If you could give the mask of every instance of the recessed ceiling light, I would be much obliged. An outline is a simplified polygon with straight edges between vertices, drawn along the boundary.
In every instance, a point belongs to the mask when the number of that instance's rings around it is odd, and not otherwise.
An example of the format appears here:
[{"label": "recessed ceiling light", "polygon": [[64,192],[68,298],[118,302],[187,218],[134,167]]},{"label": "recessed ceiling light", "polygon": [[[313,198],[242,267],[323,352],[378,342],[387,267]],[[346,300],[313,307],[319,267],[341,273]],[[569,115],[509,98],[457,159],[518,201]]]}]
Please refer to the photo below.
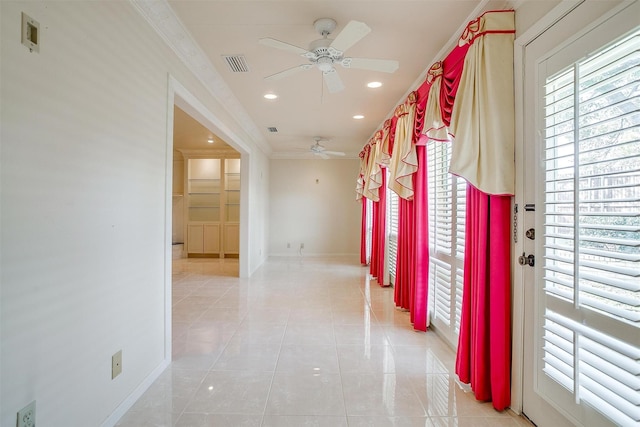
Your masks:
[{"label": "recessed ceiling light", "polygon": [[264,95],[264,98],[271,100],[277,99],[279,97],[275,94],[271,93],[268,93]]},{"label": "recessed ceiling light", "polygon": [[353,119],[359,120],[364,118],[364,115],[355,115],[354,114]]},{"label": "recessed ceiling light", "polygon": [[374,81],[367,83],[367,87],[372,88],[378,88],[382,86],[382,83],[380,82]]},{"label": "recessed ceiling light", "polygon": [[214,143],[214,139],[210,137],[210,139],[209,137],[207,141],[209,144],[213,144]]}]

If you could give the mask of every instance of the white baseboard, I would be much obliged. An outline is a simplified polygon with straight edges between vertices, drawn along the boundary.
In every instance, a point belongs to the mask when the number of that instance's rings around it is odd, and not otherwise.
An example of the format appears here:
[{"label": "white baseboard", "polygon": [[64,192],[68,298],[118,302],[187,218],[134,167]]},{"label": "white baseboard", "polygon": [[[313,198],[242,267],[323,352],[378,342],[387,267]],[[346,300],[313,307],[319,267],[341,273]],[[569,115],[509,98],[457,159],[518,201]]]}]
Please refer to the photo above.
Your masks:
[{"label": "white baseboard", "polygon": [[171,360],[165,359],[160,365],[153,370],[131,394],[124,400],[106,420],[102,423],[101,427],[113,427],[135,403],[171,363]]},{"label": "white baseboard", "polygon": [[316,258],[323,257],[327,258],[334,257],[358,257],[359,260],[360,253],[307,253],[303,251],[301,256],[297,251],[293,252],[277,253],[273,253],[269,254],[269,258],[283,258],[281,257],[297,258],[312,257]]}]

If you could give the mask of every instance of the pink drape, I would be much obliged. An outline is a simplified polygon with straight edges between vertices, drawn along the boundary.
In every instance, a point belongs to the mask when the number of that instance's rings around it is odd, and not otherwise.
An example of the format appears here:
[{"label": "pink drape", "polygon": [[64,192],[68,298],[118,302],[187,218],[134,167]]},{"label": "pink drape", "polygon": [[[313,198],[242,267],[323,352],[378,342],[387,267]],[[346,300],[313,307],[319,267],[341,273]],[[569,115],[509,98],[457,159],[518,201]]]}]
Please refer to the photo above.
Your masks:
[{"label": "pink drape", "polygon": [[412,283],[415,276],[414,261],[414,213],[413,200],[408,200],[400,198],[398,206],[398,241],[396,267],[396,276],[394,294],[394,299],[396,306],[403,309],[410,310],[413,303],[412,292]]},{"label": "pink drape", "polygon": [[[511,340],[510,311],[511,269],[510,232],[511,195],[488,194],[468,183],[467,192],[463,297],[456,365],[456,372],[462,382],[469,383],[478,400],[491,400],[496,410],[503,410],[510,405]],[[513,11],[491,11],[470,22],[459,41],[459,46],[474,44],[474,51],[482,50],[483,55],[466,56],[463,67],[451,66],[447,75],[451,92],[458,81],[460,94],[454,102],[452,114],[448,115],[451,135],[455,135],[453,151],[467,155],[487,147],[495,148],[500,154],[494,161],[496,175],[509,162],[513,162],[512,144],[513,140],[513,105],[492,101],[508,94],[503,93],[513,89],[512,61],[505,61],[504,68],[492,66],[493,60],[511,56],[513,45]],[[488,42],[487,37],[497,37],[503,42],[497,50],[482,49]],[[464,169],[463,177],[469,182],[475,181]],[[499,106],[488,111],[479,109],[494,104]],[[459,64],[459,57],[452,57],[452,64]],[[463,99],[471,99],[478,102],[464,104]],[[500,93],[490,89],[500,86]],[[482,30],[490,29],[483,37]]]},{"label": "pink drape", "polygon": [[414,251],[413,255],[414,271],[412,286],[412,303],[410,307],[411,316],[411,320],[416,330],[427,331],[429,258],[428,223],[428,200],[426,150],[424,145],[416,145],[419,168],[414,175],[414,188],[415,190],[413,204],[414,212],[414,232],[413,239]]},{"label": "pink drape", "polygon": [[361,199],[361,231],[360,254],[360,261],[362,265],[366,265],[368,263],[367,256],[367,203],[367,199],[363,197]]},{"label": "pink drape", "polygon": [[386,197],[387,177],[386,168],[382,168],[382,185],[379,190],[379,211],[378,220],[379,224],[378,231],[379,234],[378,239],[379,243],[377,257],[379,261],[377,267],[374,277],[376,277],[380,286],[388,286],[388,280],[385,280],[385,269],[386,259],[385,255],[386,239]]},{"label": "pink drape", "polygon": [[382,186],[378,189],[379,193],[379,200],[373,202],[373,211],[372,241],[370,267],[370,274],[378,280],[380,286],[386,286],[384,278],[385,260],[386,228],[386,172],[383,168],[383,173],[381,174]]},{"label": "pink drape", "polygon": [[496,410],[503,410],[510,405],[511,332],[510,325],[510,197],[488,195],[468,184],[467,191],[464,274],[464,285],[459,338],[456,363],[456,372],[462,382],[469,383],[477,399],[485,401],[492,400]]},{"label": "pink drape", "polygon": [[413,302],[410,306],[411,320],[416,330],[426,331],[428,324],[428,288],[429,266],[428,205],[428,172],[426,150],[423,140],[419,140],[424,124],[424,114],[431,84],[425,81],[417,91],[416,111],[413,136],[419,168],[414,175],[414,201],[413,205],[414,213],[413,242],[414,247],[413,256],[413,267],[414,271],[411,294]]},{"label": "pink drape", "polygon": [[418,163],[418,169],[413,175],[413,181],[414,195],[411,201],[400,199],[399,208],[399,225],[398,248],[394,299],[397,306],[410,311],[410,319],[416,330],[426,331],[427,327],[428,303],[428,283],[429,265],[428,226],[427,167],[425,146],[416,144],[423,126],[424,110],[427,100],[430,85],[424,83],[416,92],[417,97],[415,118],[413,123],[412,144],[416,145],[416,155]]},{"label": "pink drape", "polygon": [[370,274],[375,277],[375,274],[377,274],[379,261],[378,255],[379,251],[379,226],[380,206],[380,202],[372,202],[372,227],[370,255],[369,270]]}]

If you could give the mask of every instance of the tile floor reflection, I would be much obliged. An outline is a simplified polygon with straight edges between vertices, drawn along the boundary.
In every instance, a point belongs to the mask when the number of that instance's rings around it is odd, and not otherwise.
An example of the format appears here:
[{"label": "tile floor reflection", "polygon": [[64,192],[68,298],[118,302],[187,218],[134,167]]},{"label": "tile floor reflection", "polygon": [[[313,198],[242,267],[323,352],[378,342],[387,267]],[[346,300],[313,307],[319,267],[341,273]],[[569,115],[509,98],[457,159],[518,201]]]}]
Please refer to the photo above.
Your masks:
[{"label": "tile floor reflection", "polygon": [[480,403],[456,383],[454,371],[455,354],[434,332],[416,333],[409,322],[409,314],[395,309],[393,301],[393,289],[380,287],[368,278],[368,269],[351,258],[272,258],[249,279],[237,278],[238,260],[188,259],[173,260],[173,362],[116,425],[124,427],[160,426],[198,427],[202,426],[323,427],[357,426],[456,427],[530,427],[528,421],[507,412],[495,412],[489,403]]}]

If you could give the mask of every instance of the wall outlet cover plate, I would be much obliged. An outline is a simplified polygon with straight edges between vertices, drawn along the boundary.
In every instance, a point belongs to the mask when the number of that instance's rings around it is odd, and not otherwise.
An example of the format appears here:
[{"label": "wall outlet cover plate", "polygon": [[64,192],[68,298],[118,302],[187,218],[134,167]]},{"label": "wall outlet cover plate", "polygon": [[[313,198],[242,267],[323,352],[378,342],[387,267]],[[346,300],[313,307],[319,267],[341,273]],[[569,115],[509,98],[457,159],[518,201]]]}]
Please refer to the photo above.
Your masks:
[{"label": "wall outlet cover plate", "polygon": [[19,411],[17,415],[17,427],[36,427],[35,421],[36,417],[36,401],[34,400],[26,406]]}]

